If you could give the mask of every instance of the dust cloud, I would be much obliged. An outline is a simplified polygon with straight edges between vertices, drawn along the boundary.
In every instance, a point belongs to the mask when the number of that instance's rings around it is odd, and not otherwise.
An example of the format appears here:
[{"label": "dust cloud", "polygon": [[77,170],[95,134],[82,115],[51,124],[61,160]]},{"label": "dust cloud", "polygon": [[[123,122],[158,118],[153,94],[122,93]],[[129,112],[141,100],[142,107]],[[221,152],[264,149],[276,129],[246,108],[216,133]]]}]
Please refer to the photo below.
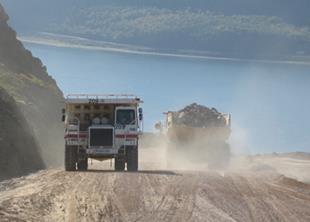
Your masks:
[{"label": "dust cloud", "polygon": [[[248,150],[239,149],[244,147],[244,132],[242,131],[240,139],[234,137],[234,143],[230,143],[231,148],[229,156],[223,155],[211,146],[207,147],[207,143],[206,138],[196,138],[190,143],[176,146],[175,144],[171,144],[166,135],[160,134],[148,134],[142,137],[140,141],[139,159],[140,169],[143,170],[159,170],[182,171],[207,171],[214,170],[218,172],[245,174],[258,174],[269,175],[270,173],[283,175],[301,182],[310,183],[310,159],[308,156],[305,158],[300,158],[301,154],[297,157],[291,155],[279,154],[251,155],[245,152]],[[241,142],[239,147],[237,141]],[[214,165],[214,161],[219,164]]]},{"label": "dust cloud", "polygon": [[[140,141],[139,160],[142,166],[148,169],[152,169],[190,171],[202,171],[210,169],[210,163],[214,164],[214,161],[210,158],[216,158],[215,160],[219,162],[219,166],[223,169],[221,165],[223,161],[229,159],[227,155],[223,156],[216,152],[216,150],[210,149],[213,147],[203,138],[198,138],[198,136],[189,142],[181,144],[172,143],[165,134],[149,134],[142,137]],[[224,164],[226,164],[225,168],[228,167],[229,160]]]}]

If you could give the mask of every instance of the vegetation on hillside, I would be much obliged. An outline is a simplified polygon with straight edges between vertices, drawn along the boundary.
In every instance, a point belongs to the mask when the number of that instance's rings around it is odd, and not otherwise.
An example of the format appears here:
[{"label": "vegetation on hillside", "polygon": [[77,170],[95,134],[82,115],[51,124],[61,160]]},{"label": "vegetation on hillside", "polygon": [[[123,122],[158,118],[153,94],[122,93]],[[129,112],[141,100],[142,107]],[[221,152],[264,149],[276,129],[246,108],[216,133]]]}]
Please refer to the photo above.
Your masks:
[{"label": "vegetation on hillside", "polygon": [[238,0],[231,1],[225,0],[166,0],[151,0],[147,1],[137,0],[102,0],[84,1],[86,0],[48,1],[30,0],[24,3],[16,0],[3,0],[12,14],[17,17],[11,22],[16,28],[24,33],[47,32],[85,37],[91,39],[146,46],[163,51],[182,50],[201,51],[223,55],[243,57],[275,56],[300,55],[310,54],[310,19],[306,9],[309,4],[307,0],[300,0],[293,2],[286,0],[258,0],[254,1]]},{"label": "vegetation on hillside", "polygon": [[167,35],[173,35],[173,33],[180,33],[196,38],[203,38],[207,39],[223,33],[251,33],[275,35],[291,38],[300,38],[310,41],[310,32],[309,28],[300,28],[290,24],[285,23],[282,19],[278,17],[238,15],[226,16],[222,14],[218,14],[207,11],[202,11],[178,10],[174,11],[166,9],[149,8],[145,9],[110,7],[90,7],[85,9],[72,8],[72,13],[59,24],[51,23],[47,30],[70,33],[96,36],[116,40],[130,38],[143,35],[155,35],[161,33]]}]

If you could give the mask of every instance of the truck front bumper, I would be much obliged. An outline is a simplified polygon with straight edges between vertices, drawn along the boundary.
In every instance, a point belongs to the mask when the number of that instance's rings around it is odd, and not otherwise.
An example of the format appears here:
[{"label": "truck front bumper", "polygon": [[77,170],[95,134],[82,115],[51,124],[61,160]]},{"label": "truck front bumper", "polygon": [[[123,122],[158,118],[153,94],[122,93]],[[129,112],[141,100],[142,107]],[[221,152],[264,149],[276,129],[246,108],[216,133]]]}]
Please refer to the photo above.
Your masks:
[{"label": "truck front bumper", "polygon": [[89,155],[96,156],[96,155],[100,156],[109,155],[113,155],[118,154],[118,150],[114,148],[89,148],[91,149],[87,149],[86,152]]}]

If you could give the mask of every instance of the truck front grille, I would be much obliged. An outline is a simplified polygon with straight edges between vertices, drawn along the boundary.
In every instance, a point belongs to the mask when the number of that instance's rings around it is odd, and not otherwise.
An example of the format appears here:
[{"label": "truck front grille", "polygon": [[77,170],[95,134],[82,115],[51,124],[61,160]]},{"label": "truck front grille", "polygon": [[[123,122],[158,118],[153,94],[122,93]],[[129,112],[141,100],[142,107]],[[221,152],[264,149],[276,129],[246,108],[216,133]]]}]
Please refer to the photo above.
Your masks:
[{"label": "truck front grille", "polygon": [[90,147],[111,147],[113,146],[113,142],[114,132],[113,128],[90,128],[89,133],[90,133],[89,138],[89,143]]}]

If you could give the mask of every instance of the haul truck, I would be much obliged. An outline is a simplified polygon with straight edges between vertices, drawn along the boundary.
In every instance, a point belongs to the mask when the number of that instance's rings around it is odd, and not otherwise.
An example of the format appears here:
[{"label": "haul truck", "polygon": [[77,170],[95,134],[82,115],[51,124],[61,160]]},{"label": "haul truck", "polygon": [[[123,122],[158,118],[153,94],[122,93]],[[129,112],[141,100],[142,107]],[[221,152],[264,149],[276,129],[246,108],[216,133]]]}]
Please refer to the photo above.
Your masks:
[{"label": "haul truck", "polygon": [[79,95],[68,95],[66,100],[62,118],[65,124],[65,171],[72,171],[78,170],[83,171],[88,169],[88,160],[89,158],[101,161],[109,159],[114,159],[115,171],[124,171],[127,164],[127,171],[138,171],[138,144],[139,136],[142,132],[143,112],[139,105],[144,102],[139,98],[133,95]]},{"label": "haul truck", "polygon": [[[185,158],[197,163],[206,162],[210,168],[218,168],[216,169],[225,168],[229,164],[231,152],[230,147],[227,141],[228,141],[231,131],[231,114],[221,114],[223,121],[220,125],[216,125],[205,127],[197,127],[189,126],[185,124],[179,124],[177,120],[178,120],[179,112],[170,112],[164,113],[166,116],[166,133],[169,143],[168,156],[180,155],[184,154]],[[161,124],[157,124],[156,128],[161,130]],[[200,122],[193,118],[193,121]]]}]

